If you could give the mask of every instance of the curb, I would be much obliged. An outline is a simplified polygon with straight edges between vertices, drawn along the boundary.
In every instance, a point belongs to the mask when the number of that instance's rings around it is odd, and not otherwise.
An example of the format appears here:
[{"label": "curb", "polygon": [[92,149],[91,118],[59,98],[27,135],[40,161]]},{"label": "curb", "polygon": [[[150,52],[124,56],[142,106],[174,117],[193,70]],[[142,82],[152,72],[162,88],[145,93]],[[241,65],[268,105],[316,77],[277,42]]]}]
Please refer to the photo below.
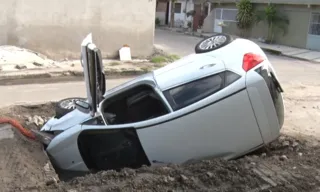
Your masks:
[{"label": "curb", "polygon": [[282,54],[281,55],[286,57],[295,59],[303,61],[305,61],[315,64],[320,64],[320,62],[314,61],[315,60],[310,60],[303,58],[290,55]]},{"label": "curb", "polygon": [[261,47],[261,49],[272,54],[278,55],[290,58],[299,60],[304,61],[311,62],[309,63],[319,64],[320,62],[319,62],[312,60],[307,59],[295,56],[285,54],[284,55],[281,51],[273,49],[267,48],[265,48]]},{"label": "curb", "polygon": [[[49,78],[68,77],[80,77],[84,76],[83,71],[77,70],[69,70],[57,69],[53,69],[47,70],[44,69],[40,70],[26,70],[10,72],[4,72],[0,73],[0,81],[16,80],[29,79]],[[105,75],[111,77],[118,76],[122,77],[123,76],[136,76],[151,72],[148,70],[141,71],[137,70],[115,71],[111,70],[105,70]]]},{"label": "curb", "polygon": [[282,52],[277,50],[268,48],[264,48],[260,46],[261,49],[266,52],[278,55],[283,55]]}]

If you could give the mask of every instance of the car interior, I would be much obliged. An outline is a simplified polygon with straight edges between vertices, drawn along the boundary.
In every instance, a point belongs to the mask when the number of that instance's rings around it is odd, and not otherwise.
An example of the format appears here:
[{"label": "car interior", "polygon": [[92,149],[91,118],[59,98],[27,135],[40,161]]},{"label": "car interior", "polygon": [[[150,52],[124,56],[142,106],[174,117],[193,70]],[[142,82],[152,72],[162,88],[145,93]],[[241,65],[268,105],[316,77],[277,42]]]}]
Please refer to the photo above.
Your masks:
[{"label": "car interior", "polygon": [[158,117],[169,113],[169,111],[165,105],[160,97],[155,92],[151,86],[145,85],[141,85],[124,92],[112,97],[108,99],[102,103],[103,115],[109,125],[121,124],[132,123],[146,120]]},{"label": "car interior", "polygon": [[[134,128],[116,129],[105,129],[103,128],[99,130],[85,130],[79,135],[78,140],[79,151],[87,166],[92,171],[113,169],[117,170],[124,167],[137,168],[143,165],[150,165],[150,164],[142,148],[140,141]],[[121,124],[137,122],[161,116],[170,112],[159,97],[151,87],[147,85],[141,85],[109,98],[102,103],[103,114],[108,124]]]}]

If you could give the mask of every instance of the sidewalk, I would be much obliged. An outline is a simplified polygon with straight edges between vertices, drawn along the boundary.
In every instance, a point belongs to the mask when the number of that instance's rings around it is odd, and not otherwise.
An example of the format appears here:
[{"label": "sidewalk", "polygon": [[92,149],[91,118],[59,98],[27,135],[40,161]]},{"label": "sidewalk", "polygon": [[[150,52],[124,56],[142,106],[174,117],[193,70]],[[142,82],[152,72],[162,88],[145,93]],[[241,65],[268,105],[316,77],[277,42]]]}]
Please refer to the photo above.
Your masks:
[{"label": "sidewalk", "polygon": [[[250,39],[259,45],[263,50],[281,55],[297,59],[304,60],[315,63],[320,63],[320,52],[306,49],[296,48],[282,45],[272,44],[268,44],[261,42],[260,42],[256,39]],[[183,29],[179,28],[173,28],[173,29],[166,27],[160,27],[159,29],[165,30],[169,30],[174,32],[181,33],[186,35],[190,35],[203,38],[208,37],[209,37],[215,34],[216,33],[204,33],[192,32],[184,31]]]},{"label": "sidewalk", "polygon": [[260,47],[266,51],[269,51],[277,53],[282,55],[285,56],[297,59],[309,61],[315,63],[320,63],[320,52],[318,51],[312,51],[312,50],[296,48],[282,45],[272,44],[267,44],[257,41],[255,41]]},{"label": "sidewalk", "polygon": [[[49,59],[45,56],[33,51],[18,47],[14,46],[0,46],[0,80],[11,80],[31,78],[47,78],[52,77],[75,76],[83,76],[83,69],[81,65],[80,60],[70,60],[66,59],[62,61],[56,61]],[[109,76],[130,76],[143,74],[151,71],[161,66],[166,64],[166,62],[158,63],[152,62],[147,59],[134,59],[130,61],[124,61],[103,59],[104,68],[104,72]]]}]

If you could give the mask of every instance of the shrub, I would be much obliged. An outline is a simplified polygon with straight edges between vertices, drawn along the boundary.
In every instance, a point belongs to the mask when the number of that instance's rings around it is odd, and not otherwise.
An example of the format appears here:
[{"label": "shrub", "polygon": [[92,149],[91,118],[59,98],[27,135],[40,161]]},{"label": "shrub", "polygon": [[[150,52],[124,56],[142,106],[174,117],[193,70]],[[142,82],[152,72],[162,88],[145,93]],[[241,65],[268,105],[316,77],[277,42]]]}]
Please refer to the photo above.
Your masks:
[{"label": "shrub", "polygon": [[159,18],[156,18],[155,21],[155,23],[157,26],[160,25],[161,22]]}]

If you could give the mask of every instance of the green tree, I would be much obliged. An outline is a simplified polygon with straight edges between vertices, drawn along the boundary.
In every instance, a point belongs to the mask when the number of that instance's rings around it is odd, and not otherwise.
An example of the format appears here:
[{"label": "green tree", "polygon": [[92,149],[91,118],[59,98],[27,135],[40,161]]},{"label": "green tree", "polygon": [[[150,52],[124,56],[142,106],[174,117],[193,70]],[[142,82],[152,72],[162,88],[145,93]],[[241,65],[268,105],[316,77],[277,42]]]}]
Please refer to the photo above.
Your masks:
[{"label": "green tree", "polygon": [[289,20],[287,16],[278,11],[275,5],[271,4],[270,4],[262,11],[260,11],[256,13],[256,22],[258,23],[263,22],[267,23],[268,27],[268,30],[266,42],[269,43],[273,43],[274,38],[274,34],[279,31],[281,31],[284,36],[287,32],[287,28],[289,24]]},{"label": "green tree", "polygon": [[250,31],[253,26],[253,25],[255,22],[255,16],[254,7],[250,0],[240,0],[237,4],[238,12],[236,18],[237,22],[237,26],[240,30],[241,34],[241,36],[248,36],[248,32]]}]

